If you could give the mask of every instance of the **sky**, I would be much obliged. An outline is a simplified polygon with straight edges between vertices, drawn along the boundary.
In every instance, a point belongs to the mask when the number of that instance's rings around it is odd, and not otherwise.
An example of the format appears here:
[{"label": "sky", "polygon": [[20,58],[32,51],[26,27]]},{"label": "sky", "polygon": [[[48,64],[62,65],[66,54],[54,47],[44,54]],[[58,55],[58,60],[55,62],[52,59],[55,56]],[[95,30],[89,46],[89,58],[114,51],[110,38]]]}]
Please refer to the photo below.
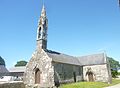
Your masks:
[{"label": "sky", "polygon": [[[47,12],[48,22],[48,49],[74,56],[81,56],[98,53],[104,52],[108,55],[106,56],[112,57],[116,60],[120,61],[120,9],[118,6],[118,0],[44,0],[45,7]],[[36,42],[37,30],[38,22],[40,15],[43,3],[43,1],[41,0],[0,0],[0,56],[2,56],[5,60],[7,68],[13,67],[16,63],[17,61],[24,60],[29,61],[32,55],[36,48]]]}]

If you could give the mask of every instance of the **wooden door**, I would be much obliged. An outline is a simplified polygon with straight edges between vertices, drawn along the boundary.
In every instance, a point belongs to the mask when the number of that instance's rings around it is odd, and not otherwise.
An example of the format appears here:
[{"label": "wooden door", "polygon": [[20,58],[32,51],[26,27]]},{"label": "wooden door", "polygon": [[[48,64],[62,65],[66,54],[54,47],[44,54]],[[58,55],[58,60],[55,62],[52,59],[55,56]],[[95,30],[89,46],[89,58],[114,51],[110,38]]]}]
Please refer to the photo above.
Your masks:
[{"label": "wooden door", "polygon": [[76,72],[73,72],[74,80],[75,83],[76,81]]},{"label": "wooden door", "polygon": [[36,69],[35,74],[35,84],[40,84],[40,70],[38,69]]}]

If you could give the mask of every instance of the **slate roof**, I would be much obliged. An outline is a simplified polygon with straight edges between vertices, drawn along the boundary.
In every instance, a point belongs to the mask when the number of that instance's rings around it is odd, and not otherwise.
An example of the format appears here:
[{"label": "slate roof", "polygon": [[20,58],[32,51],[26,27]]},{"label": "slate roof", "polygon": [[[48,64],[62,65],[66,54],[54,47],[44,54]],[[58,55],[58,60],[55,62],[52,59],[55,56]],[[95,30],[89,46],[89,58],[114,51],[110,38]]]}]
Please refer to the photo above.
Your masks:
[{"label": "slate roof", "polygon": [[100,53],[98,54],[94,54],[80,57],[78,57],[78,59],[82,66],[83,65],[97,65],[106,63],[105,53],[104,55],[104,53]]},{"label": "slate roof", "polygon": [[56,62],[69,64],[76,65],[81,65],[79,66],[88,65],[95,65],[102,64],[106,63],[105,58],[105,57],[104,53],[90,55],[78,57],[76,57],[68,55],[53,51],[49,50],[47,50],[45,51],[50,58],[52,58],[53,61]]},{"label": "slate roof", "polygon": [[49,50],[46,51],[46,52],[49,57],[52,58],[53,61],[55,62],[64,63],[76,65],[80,65],[79,61],[76,57],[64,54],[57,52]]},{"label": "slate roof", "polygon": [[9,72],[5,66],[4,65],[0,65],[0,76],[9,74]]},{"label": "slate roof", "polygon": [[16,73],[20,72],[24,72],[26,68],[25,66],[21,66],[19,67],[13,67],[9,69],[9,72],[13,73],[11,72],[18,72]]},{"label": "slate roof", "polygon": [[0,65],[0,73],[4,73],[9,72],[5,66],[4,65]]},{"label": "slate roof", "polygon": [[8,70],[6,69],[4,65],[0,65],[0,76],[22,76],[25,71],[26,66],[25,68],[25,66],[17,67],[13,67]]}]

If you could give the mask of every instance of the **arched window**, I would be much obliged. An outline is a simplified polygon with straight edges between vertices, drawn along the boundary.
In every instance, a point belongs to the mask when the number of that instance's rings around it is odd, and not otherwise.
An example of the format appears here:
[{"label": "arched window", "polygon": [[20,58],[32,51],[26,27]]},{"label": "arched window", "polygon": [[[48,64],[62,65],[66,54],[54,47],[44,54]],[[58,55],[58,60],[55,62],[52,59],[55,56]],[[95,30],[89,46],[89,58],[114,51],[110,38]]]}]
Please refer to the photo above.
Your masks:
[{"label": "arched window", "polygon": [[37,68],[35,71],[35,84],[40,84],[40,70]]}]

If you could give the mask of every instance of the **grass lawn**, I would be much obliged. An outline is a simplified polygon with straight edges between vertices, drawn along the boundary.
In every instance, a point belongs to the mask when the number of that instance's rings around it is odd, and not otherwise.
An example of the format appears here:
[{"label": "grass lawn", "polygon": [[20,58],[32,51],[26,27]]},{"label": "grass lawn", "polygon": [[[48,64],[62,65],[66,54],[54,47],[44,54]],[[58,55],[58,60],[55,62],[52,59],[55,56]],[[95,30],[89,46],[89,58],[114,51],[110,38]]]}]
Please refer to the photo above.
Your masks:
[{"label": "grass lawn", "polygon": [[109,84],[101,82],[81,82],[68,84],[64,84],[59,87],[62,88],[101,88],[114,85],[120,83],[120,80],[114,79],[112,80],[112,84]]}]

